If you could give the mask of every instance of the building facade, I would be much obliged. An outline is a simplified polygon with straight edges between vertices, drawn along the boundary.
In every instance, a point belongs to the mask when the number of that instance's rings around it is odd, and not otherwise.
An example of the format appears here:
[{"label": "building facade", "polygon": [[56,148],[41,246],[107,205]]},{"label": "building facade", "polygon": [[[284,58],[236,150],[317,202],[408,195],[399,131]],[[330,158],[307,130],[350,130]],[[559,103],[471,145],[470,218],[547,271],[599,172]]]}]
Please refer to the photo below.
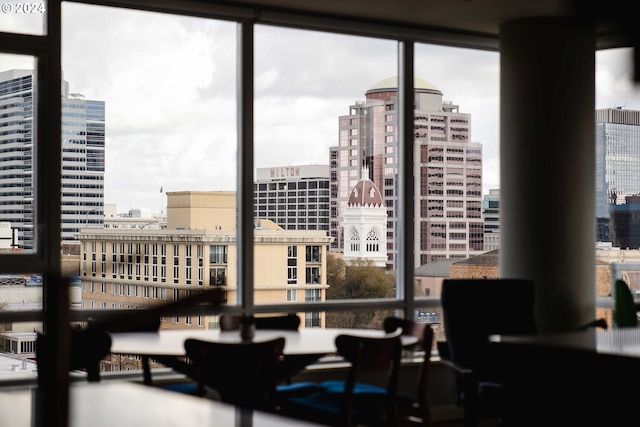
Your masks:
[{"label": "building facade", "polygon": [[301,165],[280,167],[256,168],[256,181],[254,185],[254,211],[257,218],[270,220],[287,230],[329,230],[329,205],[330,201],[329,188],[329,165]]},{"label": "building facade", "polygon": [[482,209],[484,224],[484,249],[486,252],[498,249],[500,245],[500,213],[499,209],[500,205],[499,189],[490,189],[489,194],[483,196]]},{"label": "building facade", "polygon": [[[168,223],[179,226],[160,230],[150,229],[107,229],[85,230],[77,236],[81,243],[80,276],[82,291],[82,308],[87,309],[116,309],[141,308],[177,300],[213,286],[224,287],[229,304],[234,304],[237,296],[237,247],[235,227],[222,227],[225,221],[216,221],[215,201],[222,202],[221,215],[225,216],[232,193],[207,192],[168,193]],[[255,287],[254,299],[256,303],[271,303],[321,301],[325,299],[326,286],[326,257],[330,239],[325,231],[285,230],[268,220],[256,220],[254,229]],[[218,318],[190,317],[162,318],[162,329],[215,327]],[[202,209],[203,204],[209,206],[208,212],[201,211],[199,217],[203,222],[208,218],[209,224],[194,221],[194,215],[188,215],[184,203],[191,199]],[[315,312],[304,313],[303,325],[309,327],[324,326],[323,314]],[[194,227],[179,227],[189,220]]]},{"label": "building facade", "polygon": [[636,249],[640,248],[640,207],[637,196],[640,195],[640,129],[640,111],[627,110],[621,108],[597,109],[595,127],[596,147],[596,241],[610,242],[617,247]]},{"label": "building facade", "polygon": [[[61,236],[63,241],[73,241],[80,228],[93,227],[102,227],[104,196],[105,148],[105,105],[103,101],[88,100],[80,94],[70,93],[68,82],[62,81],[62,165],[61,210]],[[35,181],[34,172],[35,153],[34,148],[34,70],[13,70],[0,72],[0,139],[3,149],[0,153],[0,221],[9,222],[16,231],[17,246],[29,250],[34,248],[35,207],[34,202]]]},{"label": "building facade", "polygon": [[387,257],[386,233],[387,213],[379,189],[368,177],[368,170],[363,167],[363,177],[352,190],[347,205],[344,210],[344,216],[343,221],[346,239],[343,254],[343,259],[347,265],[351,264],[360,260],[369,260],[373,266],[385,268]]},{"label": "building facade", "polygon": [[[482,192],[482,145],[470,141],[470,115],[458,112],[459,108],[450,101],[444,101],[442,92],[429,82],[416,78],[414,83],[415,93],[414,129],[415,136],[414,195],[416,212],[414,261],[416,265],[447,258],[465,258],[483,251]],[[382,192],[387,211],[387,269],[395,268],[398,243],[396,234],[398,217],[397,205],[398,197],[397,191],[399,152],[398,129],[397,78],[389,78],[379,82],[365,93],[366,100],[350,106],[348,115],[339,117],[339,144],[330,148],[331,222],[332,250],[342,252],[347,238],[342,220],[351,190],[360,178],[362,167],[368,167],[370,178]]]}]

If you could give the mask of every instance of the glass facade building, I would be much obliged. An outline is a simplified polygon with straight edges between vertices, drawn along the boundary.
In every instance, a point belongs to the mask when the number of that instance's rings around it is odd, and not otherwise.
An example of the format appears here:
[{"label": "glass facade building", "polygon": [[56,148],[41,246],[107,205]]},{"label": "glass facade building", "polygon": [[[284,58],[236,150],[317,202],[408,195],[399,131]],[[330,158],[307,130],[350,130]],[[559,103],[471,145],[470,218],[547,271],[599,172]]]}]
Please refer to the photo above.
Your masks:
[{"label": "glass facade building", "polygon": [[[80,94],[69,93],[69,83],[62,81],[62,157],[61,234],[62,242],[75,241],[76,234],[81,228],[92,227],[102,228],[104,199],[105,145],[105,105],[103,101],[87,100]],[[34,200],[34,163],[35,159],[33,127],[34,109],[34,74],[32,70],[14,70],[0,72],[0,179],[0,221],[8,222],[15,231],[14,247],[29,250],[34,250],[34,228],[36,224]]]},{"label": "glass facade building", "polygon": [[638,202],[640,191],[640,111],[613,108],[596,110],[595,134],[596,138],[596,241],[610,242],[617,247],[635,249],[640,248],[640,206]]}]

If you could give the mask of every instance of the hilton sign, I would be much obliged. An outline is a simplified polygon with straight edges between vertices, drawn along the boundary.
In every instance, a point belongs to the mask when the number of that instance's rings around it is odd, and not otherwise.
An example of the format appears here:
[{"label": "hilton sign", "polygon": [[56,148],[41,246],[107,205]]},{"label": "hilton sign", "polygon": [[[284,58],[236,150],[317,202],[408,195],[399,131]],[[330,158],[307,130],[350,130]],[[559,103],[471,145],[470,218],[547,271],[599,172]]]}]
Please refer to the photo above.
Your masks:
[{"label": "hilton sign", "polygon": [[294,167],[286,167],[270,168],[270,172],[271,178],[280,178],[293,177],[300,176],[300,166]]}]

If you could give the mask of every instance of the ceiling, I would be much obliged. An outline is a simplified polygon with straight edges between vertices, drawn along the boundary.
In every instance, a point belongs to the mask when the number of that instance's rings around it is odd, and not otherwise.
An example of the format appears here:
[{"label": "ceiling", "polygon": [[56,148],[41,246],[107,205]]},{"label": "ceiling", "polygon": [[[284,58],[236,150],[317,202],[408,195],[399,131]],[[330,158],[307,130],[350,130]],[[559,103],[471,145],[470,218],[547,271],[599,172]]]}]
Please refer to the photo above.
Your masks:
[{"label": "ceiling", "polygon": [[[497,38],[501,23],[515,19],[530,17],[569,16],[595,17],[599,39],[609,39],[624,33],[624,43],[618,38],[617,45],[628,44],[625,28],[633,28],[637,26],[625,21],[631,10],[633,0],[620,0],[610,3],[597,3],[593,0],[243,0],[228,0],[228,4],[257,6],[266,10],[278,10],[322,14],[353,19],[363,18],[382,22],[443,30],[458,33],[468,33]],[[611,8],[601,7],[605,4],[616,6]]]}]

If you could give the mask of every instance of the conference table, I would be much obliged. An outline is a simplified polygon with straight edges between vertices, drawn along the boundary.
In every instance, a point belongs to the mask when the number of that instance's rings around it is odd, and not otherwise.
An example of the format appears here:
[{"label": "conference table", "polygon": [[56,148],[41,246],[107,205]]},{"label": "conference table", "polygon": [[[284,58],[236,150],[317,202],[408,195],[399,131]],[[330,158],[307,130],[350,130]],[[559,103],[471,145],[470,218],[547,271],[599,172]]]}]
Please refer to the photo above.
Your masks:
[{"label": "conference table", "polygon": [[[74,383],[69,390],[69,427],[141,427],[145,426],[162,427],[183,427],[206,426],[235,427],[313,427],[315,424],[264,412],[248,410],[220,402],[173,392],[124,381],[102,381],[98,383]],[[51,427],[51,419],[47,419],[47,405],[38,405],[38,390],[21,390],[0,392],[0,427]]]},{"label": "conference table", "polygon": [[[126,332],[110,333],[112,340],[111,352],[116,354],[137,355],[145,358],[157,356],[164,357],[185,357],[184,343],[186,339],[193,338],[206,341],[230,343],[239,343],[243,341],[239,331],[222,331],[218,329],[181,329],[179,330],[163,330],[151,332]],[[283,352],[285,357],[296,357],[300,362],[300,369],[324,356],[336,353],[335,338],[342,334],[372,337],[383,337],[388,334],[383,330],[371,329],[325,328],[302,328],[297,331],[257,329],[252,340],[256,342],[265,341],[279,337],[285,337],[285,344]],[[401,335],[402,346],[409,346],[418,342],[416,337]],[[151,384],[150,368],[148,363],[143,363],[144,383]]]}]

